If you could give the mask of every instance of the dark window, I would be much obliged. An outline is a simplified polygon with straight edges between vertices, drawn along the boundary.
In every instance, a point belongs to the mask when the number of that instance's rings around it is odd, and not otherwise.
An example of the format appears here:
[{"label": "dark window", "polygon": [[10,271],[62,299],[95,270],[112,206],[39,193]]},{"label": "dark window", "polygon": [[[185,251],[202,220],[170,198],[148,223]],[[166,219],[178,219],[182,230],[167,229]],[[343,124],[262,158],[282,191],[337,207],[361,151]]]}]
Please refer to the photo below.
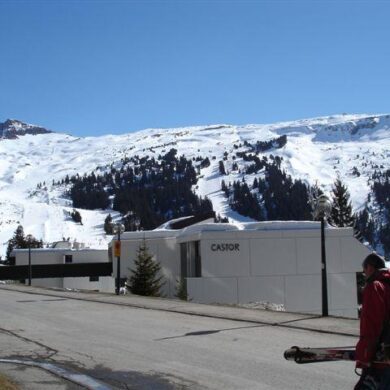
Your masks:
[{"label": "dark window", "polygon": [[192,241],[194,242],[181,243],[181,277],[201,277],[202,275],[201,267],[200,246],[200,241]]},{"label": "dark window", "polygon": [[65,263],[72,263],[72,255],[65,255]]},{"label": "dark window", "polygon": [[201,264],[200,245],[200,241],[196,241],[195,243],[194,241],[195,249],[195,277],[201,277],[202,275],[201,268]]},{"label": "dark window", "polygon": [[187,271],[187,243],[181,243],[180,246],[181,264],[181,277],[184,278],[188,276]]},{"label": "dark window", "polygon": [[90,277],[89,280],[91,282],[98,282],[99,281],[99,277],[97,276],[92,276],[94,277]]}]

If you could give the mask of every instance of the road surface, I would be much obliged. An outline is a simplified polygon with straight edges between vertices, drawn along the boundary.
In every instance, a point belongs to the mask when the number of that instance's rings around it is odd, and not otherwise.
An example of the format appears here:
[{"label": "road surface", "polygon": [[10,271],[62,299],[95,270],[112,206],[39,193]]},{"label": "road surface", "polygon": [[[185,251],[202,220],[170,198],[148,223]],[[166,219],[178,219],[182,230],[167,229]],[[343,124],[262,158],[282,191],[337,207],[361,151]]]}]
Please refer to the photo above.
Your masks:
[{"label": "road surface", "polygon": [[52,363],[60,367],[86,374],[116,389],[273,389],[288,390],[299,389],[352,389],[357,377],[354,373],[354,365],[350,362],[340,362],[300,365],[283,360],[283,351],[293,345],[308,346],[350,346],[356,343],[356,337],[332,335],[287,328],[152,310],[142,309],[41,295],[33,295],[14,291],[0,290],[0,359],[25,359]]}]

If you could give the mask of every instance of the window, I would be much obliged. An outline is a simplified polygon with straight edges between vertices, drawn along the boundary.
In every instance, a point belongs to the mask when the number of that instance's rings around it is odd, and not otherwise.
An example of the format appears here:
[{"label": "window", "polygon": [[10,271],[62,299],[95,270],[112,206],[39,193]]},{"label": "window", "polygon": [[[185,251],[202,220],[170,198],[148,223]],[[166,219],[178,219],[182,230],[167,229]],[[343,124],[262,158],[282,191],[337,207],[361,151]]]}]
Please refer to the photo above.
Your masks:
[{"label": "window", "polygon": [[201,268],[200,245],[200,241],[192,241],[194,242],[181,243],[181,277],[201,277]]},{"label": "window", "polygon": [[65,264],[72,263],[72,255],[65,255]]},{"label": "window", "polygon": [[98,282],[99,281],[99,277],[97,276],[92,276],[94,277],[89,277],[89,281],[92,282]]}]

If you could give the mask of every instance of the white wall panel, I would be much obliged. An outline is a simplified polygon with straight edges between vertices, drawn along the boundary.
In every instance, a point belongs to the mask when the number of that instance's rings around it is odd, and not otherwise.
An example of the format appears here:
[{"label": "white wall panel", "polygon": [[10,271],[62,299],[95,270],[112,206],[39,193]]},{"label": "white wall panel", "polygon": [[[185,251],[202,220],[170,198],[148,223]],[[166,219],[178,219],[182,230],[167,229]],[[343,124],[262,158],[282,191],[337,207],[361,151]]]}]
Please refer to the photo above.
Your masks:
[{"label": "white wall panel", "polygon": [[[241,276],[250,276],[249,257],[249,240],[236,240],[220,239],[216,240],[201,240],[201,247],[202,271],[202,277],[218,277]],[[232,245],[239,245],[239,250],[211,250],[216,248],[216,245],[225,245],[223,244]]]},{"label": "white wall panel", "polygon": [[271,276],[269,277],[238,277],[238,299],[239,303],[258,302],[269,302],[281,304],[284,304],[285,295],[284,286],[284,276]]},{"label": "white wall panel", "polygon": [[321,310],[321,275],[292,275],[285,277],[286,294],[285,307],[287,311],[309,313],[319,313]]},{"label": "white wall panel", "polygon": [[296,238],[297,252],[297,274],[313,274],[321,272],[321,260],[320,262],[321,254],[321,244],[319,239],[307,238]]},{"label": "white wall panel", "polygon": [[203,278],[203,303],[220,303],[233,304],[238,303],[237,288],[237,278]]},{"label": "white wall panel", "polygon": [[361,244],[359,241],[352,237],[346,237],[341,240],[341,250],[342,268],[342,272],[357,272],[362,270],[361,265],[364,259],[370,252],[367,247]]},{"label": "white wall panel", "polygon": [[328,275],[329,297],[330,295],[329,303],[332,310],[355,308],[357,309],[358,304],[357,303],[356,275],[355,273],[346,273],[342,274],[332,274]]},{"label": "white wall panel", "polygon": [[346,238],[334,237],[333,236],[329,237],[325,236],[326,248],[326,257],[327,273],[338,273],[342,272],[341,251],[341,240]]},{"label": "white wall panel", "polygon": [[[31,282],[32,286],[45,287],[50,287],[63,288],[63,278],[44,278],[40,279],[32,279]],[[26,278],[26,283],[27,285],[28,281]]]},{"label": "white wall panel", "polygon": [[278,275],[294,274],[297,272],[296,255],[296,245],[294,239],[250,239],[251,267],[251,276]]},{"label": "white wall panel", "polygon": [[188,299],[191,301],[203,303],[204,301],[204,294],[203,283],[205,278],[186,278],[187,282],[187,289]]}]

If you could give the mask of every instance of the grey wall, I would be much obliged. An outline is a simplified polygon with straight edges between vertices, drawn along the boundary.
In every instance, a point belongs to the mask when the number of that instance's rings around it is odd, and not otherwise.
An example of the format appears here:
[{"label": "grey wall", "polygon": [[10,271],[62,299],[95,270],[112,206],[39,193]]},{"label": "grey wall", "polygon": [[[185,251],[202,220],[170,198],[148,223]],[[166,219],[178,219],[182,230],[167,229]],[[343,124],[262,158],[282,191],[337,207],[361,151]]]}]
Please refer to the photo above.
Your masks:
[{"label": "grey wall", "polygon": [[[180,274],[180,249],[176,242],[176,237],[164,238],[146,238],[145,241],[150,253],[156,261],[160,262],[162,268],[161,270],[165,283],[162,289],[162,294],[167,297],[175,297],[177,281]],[[127,277],[131,274],[130,269],[134,269],[134,260],[136,259],[138,250],[143,241],[143,238],[127,239],[121,239],[121,277]],[[117,276],[117,261],[115,257],[113,259],[113,275]]]},{"label": "grey wall", "polygon": [[[32,265],[37,264],[63,264],[65,255],[72,255],[72,263],[108,262],[108,250],[90,249],[73,250],[69,249],[43,248],[31,249],[31,261]],[[115,290],[113,277],[100,277],[99,282],[90,282],[88,277],[81,277],[79,278],[54,278],[32,279],[31,284],[34,286],[49,287],[82,289],[97,290],[107,292]],[[17,249],[12,252],[15,256],[15,265],[28,265],[28,249]]]},{"label": "grey wall", "polygon": [[[187,283],[189,295],[192,300],[205,303],[226,303],[233,304],[265,301],[284,305],[287,311],[313,313],[321,313],[321,260],[320,229],[309,229],[307,230],[249,231],[223,232],[203,232],[201,242],[202,278],[188,278]],[[352,229],[326,229],[326,243],[329,314],[356,318],[357,310],[356,272],[361,271],[361,262],[369,252],[367,248],[354,238]],[[216,243],[239,244],[240,251],[212,251]]]}]

